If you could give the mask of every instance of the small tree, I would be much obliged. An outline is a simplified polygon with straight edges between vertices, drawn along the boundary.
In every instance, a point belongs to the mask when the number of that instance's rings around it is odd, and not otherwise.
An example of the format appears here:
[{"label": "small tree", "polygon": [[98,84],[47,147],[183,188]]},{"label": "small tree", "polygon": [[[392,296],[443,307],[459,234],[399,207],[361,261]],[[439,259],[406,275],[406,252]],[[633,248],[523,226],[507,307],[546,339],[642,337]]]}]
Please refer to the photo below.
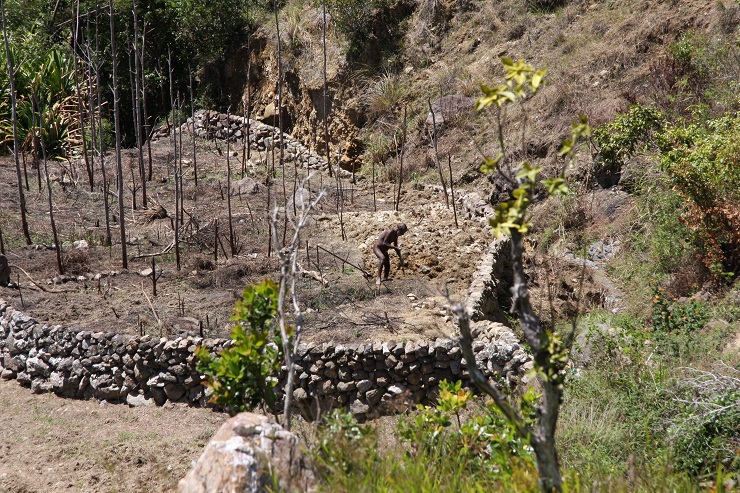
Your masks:
[{"label": "small tree", "polygon": [[[541,179],[542,168],[524,160],[513,173],[509,154],[504,139],[503,124],[501,120],[502,108],[513,103],[523,104],[542,87],[546,70],[537,71],[522,60],[515,62],[508,58],[503,58],[506,82],[494,87],[482,86],[484,95],[475,102],[477,111],[494,105],[497,110],[499,153],[495,158],[485,158],[481,171],[490,173],[494,171],[515,187],[510,200],[498,204],[490,223],[496,236],[505,235],[510,236],[513,269],[512,310],[517,314],[526,340],[532,351],[536,373],[542,389],[542,397],[533,405],[513,405],[498,388],[487,380],[475,365],[469,316],[461,303],[451,308],[458,321],[461,335],[460,344],[473,382],[481,391],[490,396],[521,437],[527,439],[534,450],[542,491],[562,491],[562,481],[555,443],[555,433],[563,392],[564,371],[575,332],[575,319],[569,332],[563,334],[544,328],[530,301],[525,273],[523,255],[524,250],[523,239],[530,226],[525,216],[535,187],[544,187],[551,196],[568,192],[562,168],[557,177]],[[590,129],[584,116],[573,125],[571,139],[564,142],[558,154],[572,160],[576,143],[580,138],[589,136]]]},{"label": "small tree", "polygon": [[283,357],[283,346],[280,332],[276,326],[275,321],[278,310],[278,285],[270,279],[265,279],[261,283],[248,285],[243,291],[241,300],[236,303],[231,320],[236,323],[231,332],[232,346],[222,350],[216,358],[202,345],[196,352],[198,370],[208,376],[207,385],[213,389],[212,403],[225,407],[232,415],[244,411],[251,411],[264,402],[270,409],[274,409],[276,401],[274,389]]}]

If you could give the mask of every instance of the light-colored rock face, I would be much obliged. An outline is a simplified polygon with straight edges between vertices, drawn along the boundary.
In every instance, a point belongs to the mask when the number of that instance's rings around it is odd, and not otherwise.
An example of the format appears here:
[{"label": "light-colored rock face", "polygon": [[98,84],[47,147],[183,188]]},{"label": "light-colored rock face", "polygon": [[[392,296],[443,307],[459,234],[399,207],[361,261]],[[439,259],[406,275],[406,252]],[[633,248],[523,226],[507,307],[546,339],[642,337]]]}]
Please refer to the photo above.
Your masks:
[{"label": "light-colored rock face", "polygon": [[203,453],[187,476],[179,482],[178,493],[246,492],[265,492],[269,486],[279,491],[304,492],[315,492],[315,478],[300,448],[298,437],[284,429],[278,424],[269,422],[267,417],[250,413],[241,413],[224,423],[205,449]]}]

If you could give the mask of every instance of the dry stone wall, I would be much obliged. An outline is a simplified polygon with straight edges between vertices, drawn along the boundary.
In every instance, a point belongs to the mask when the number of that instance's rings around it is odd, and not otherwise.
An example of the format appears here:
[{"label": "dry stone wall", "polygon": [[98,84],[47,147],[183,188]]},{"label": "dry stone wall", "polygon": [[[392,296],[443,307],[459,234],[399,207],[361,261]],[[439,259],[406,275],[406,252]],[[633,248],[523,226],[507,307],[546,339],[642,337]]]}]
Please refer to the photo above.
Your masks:
[{"label": "dry stone wall", "polygon": [[[207,139],[217,139],[243,142],[247,134],[250,148],[259,152],[265,152],[280,148],[280,129],[256,120],[249,119],[236,115],[229,115],[213,111],[199,110],[180,127],[181,131],[194,132],[196,136]],[[283,132],[284,159],[288,162],[298,161],[299,167],[319,171],[328,171],[328,165],[324,157],[313,152],[300,142],[287,133]],[[335,165],[333,169],[344,177],[352,177],[351,173]]]},{"label": "dry stone wall", "polygon": [[[207,405],[208,394],[201,375],[195,370],[195,349],[203,345],[214,353],[229,344],[229,340],[194,337],[156,338],[146,335],[137,337],[103,332],[93,332],[39,323],[0,299],[0,378],[17,380],[35,392],[51,392],[68,397],[110,399],[136,405],[151,403],[161,405],[168,401],[186,402],[192,405]],[[357,415],[373,415],[391,412],[410,403],[427,402],[435,396],[440,381],[466,379],[467,369],[458,344],[453,338],[421,342],[380,342],[364,344],[337,345],[329,343],[300,347],[296,370],[297,384],[293,394],[297,408],[309,419],[325,409],[340,406],[348,407]],[[531,363],[529,357],[508,328],[496,322],[496,310],[486,299],[496,293],[496,283],[486,283],[509,250],[496,243],[485,254],[471,287],[469,307],[473,313],[473,329],[477,336],[475,344],[476,362],[486,375],[515,380]]]}]

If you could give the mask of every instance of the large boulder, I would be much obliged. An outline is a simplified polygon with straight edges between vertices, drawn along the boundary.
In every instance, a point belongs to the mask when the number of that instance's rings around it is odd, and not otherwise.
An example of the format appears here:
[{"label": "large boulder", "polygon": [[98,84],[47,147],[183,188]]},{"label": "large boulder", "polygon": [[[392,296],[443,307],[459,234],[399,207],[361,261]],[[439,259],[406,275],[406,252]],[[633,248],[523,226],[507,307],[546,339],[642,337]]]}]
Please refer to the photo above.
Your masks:
[{"label": "large boulder", "polygon": [[300,448],[298,437],[282,428],[279,424],[271,423],[267,417],[250,413],[242,413],[226,421],[209,443],[191,471],[179,483],[177,490],[181,493],[236,492],[262,492],[278,483],[278,491],[307,492],[317,491],[315,478]]}]

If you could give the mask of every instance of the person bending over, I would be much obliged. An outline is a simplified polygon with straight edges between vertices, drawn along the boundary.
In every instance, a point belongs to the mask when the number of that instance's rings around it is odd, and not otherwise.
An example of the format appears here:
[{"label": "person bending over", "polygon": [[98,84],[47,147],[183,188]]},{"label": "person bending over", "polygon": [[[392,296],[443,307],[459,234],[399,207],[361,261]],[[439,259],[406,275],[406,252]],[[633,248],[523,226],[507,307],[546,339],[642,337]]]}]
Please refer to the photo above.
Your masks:
[{"label": "person bending over", "polygon": [[395,227],[383,232],[376,241],[373,249],[375,254],[379,258],[378,267],[378,274],[376,284],[380,284],[382,279],[388,279],[390,268],[390,261],[389,250],[392,249],[396,251],[400,261],[400,265],[403,266],[403,259],[401,255],[401,249],[398,245],[398,236],[403,235],[407,230],[406,224],[400,223]]}]

